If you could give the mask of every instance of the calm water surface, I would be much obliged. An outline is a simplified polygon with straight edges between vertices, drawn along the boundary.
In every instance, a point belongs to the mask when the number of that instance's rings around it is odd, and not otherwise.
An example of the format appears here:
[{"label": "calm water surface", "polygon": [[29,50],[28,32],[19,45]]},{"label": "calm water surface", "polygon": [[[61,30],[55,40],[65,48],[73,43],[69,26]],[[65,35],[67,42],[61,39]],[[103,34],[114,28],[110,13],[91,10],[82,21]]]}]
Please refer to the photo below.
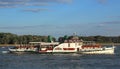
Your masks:
[{"label": "calm water surface", "polygon": [[4,50],[8,50],[5,48],[0,47],[0,69],[120,69],[120,47],[118,46],[115,51],[117,53],[114,55],[87,55],[71,54],[57,54],[51,55],[53,54],[49,55],[44,54],[40,55],[42,54],[3,54],[2,51]]}]

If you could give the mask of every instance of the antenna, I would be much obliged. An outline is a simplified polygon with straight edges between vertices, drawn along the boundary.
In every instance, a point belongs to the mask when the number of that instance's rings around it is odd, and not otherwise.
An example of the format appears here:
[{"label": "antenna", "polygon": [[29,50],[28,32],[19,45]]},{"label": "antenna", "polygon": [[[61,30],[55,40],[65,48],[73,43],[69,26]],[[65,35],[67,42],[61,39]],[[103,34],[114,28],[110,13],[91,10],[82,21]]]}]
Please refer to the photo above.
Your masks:
[{"label": "antenna", "polygon": [[73,36],[76,36],[76,32],[75,33],[74,31]]}]

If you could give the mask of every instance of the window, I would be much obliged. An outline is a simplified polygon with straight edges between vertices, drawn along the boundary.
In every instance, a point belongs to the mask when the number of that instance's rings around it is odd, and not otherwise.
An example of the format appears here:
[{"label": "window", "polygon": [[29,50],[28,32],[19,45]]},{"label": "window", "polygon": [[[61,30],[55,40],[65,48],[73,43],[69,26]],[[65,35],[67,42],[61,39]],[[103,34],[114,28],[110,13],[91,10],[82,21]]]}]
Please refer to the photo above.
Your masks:
[{"label": "window", "polygon": [[68,47],[70,47],[70,43],[68,43]]}]

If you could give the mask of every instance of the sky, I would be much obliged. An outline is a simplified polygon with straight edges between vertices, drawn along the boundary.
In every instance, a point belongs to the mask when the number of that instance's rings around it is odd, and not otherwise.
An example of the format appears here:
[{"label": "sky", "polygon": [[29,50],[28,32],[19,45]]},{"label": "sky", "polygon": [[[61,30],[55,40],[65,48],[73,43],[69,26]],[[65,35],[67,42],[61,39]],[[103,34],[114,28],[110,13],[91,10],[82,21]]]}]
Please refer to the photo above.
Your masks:
[{"label": "sky", "polygon": [[21,35],[50,35],[58,37],[61,36],[68,35],[72,35],[75,31],[77,35],[86,36],[93,36],[97,35],[108,36],[120,36],[120,0],[0,0],[0,32],[7,32],[16,34]]}]

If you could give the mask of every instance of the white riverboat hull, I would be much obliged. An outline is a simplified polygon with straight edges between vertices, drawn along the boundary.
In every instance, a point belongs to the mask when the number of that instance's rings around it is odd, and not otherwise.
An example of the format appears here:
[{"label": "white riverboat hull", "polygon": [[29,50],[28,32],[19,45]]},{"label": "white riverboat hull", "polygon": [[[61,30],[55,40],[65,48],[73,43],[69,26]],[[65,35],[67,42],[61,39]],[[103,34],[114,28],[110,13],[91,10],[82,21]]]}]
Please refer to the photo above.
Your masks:
[{"label": "white riverboat hull", "polygon": [[9,52],[12,53],[28,53],[29,52],[30,53],[37,52],[37,48],[9,48]]},{"label": "white riverboat hull", "polygon": [[36,51],[36,49],[9,49],[9,51],[16,52],[17,51],[21,52],[28,51]]},{"label": "white riverboat hull", "polygon": [[87,51],[82,51],[79,53],[84,54],[114,54],[114,48],[111,48],[107,49],[107,48],[103,50],[99,50]]},{"label": "white riverboat hull", "polygon": [[90,41],[86,42],[78,41],[77,42],[75,41],[71,42],[66,42],[62,43],[54,42],[50,43],[44,42],[31,42],[39,45],[36,46],[38,47],[34,46],[29,46],[31,47],[27,46],[24,46],[12,48],[9,49],[10,52],[35,52],[48,54],[51,53],[72,53],[87,54],[114,54],[114,46],[112,47],[104,47],[98,44],[92,43]]}]

